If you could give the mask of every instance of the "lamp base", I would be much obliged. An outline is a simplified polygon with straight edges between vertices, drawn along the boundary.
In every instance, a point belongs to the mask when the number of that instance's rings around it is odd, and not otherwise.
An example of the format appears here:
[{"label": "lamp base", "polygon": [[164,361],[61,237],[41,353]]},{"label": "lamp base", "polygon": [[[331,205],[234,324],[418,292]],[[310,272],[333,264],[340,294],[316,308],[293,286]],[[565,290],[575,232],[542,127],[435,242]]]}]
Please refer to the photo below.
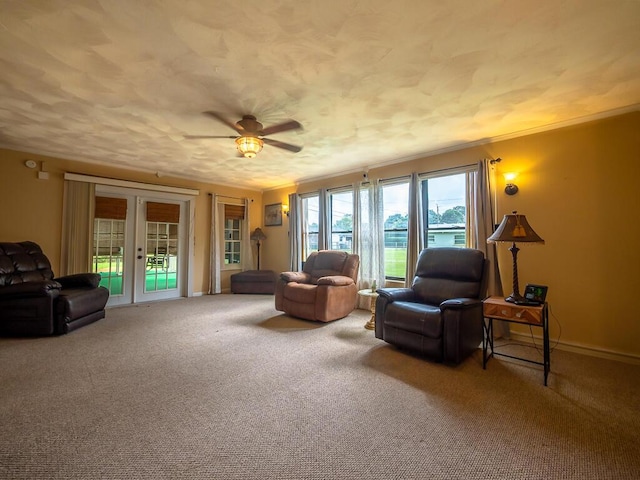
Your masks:
[{"label": "lamp base", "polygon": [[522,296],[518,294],[514,293],[512,293],[512,294],[505,298],[505,301],[512,303],[516,303],[525,301],[526,299]]}]

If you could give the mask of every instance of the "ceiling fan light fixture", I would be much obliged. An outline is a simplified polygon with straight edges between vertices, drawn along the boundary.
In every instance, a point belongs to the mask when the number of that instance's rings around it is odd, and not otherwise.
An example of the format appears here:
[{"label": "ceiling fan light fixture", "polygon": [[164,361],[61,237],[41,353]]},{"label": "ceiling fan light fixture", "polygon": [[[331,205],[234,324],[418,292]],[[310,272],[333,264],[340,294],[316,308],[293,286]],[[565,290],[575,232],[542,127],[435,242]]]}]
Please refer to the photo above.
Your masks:
[{"label": "ceiling fan light fixture", "polygon": [[253,136],[241,136],[235,139],[238,151],[246,158],[253,158],[262,150],[263,146],[263,140],[257,137]]}]

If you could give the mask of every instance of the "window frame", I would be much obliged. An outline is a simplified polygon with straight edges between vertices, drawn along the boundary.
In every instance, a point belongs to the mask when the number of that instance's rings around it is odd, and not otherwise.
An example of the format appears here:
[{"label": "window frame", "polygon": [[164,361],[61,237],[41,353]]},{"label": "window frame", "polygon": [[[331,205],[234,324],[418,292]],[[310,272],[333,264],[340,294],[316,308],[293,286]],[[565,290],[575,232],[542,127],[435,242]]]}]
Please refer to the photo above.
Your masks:
[{"label": "window frame", "polygon": [[[407,191],[407,197],[406,210],[408,216],[409,204],[410,177],[405,177],[401,178],[398,178],[380,181],[380,187],[382,190],[382,204],[380,207],[384,217],[385,203],[385,197],[384,189],[387,187],[391,187],[401,185],[406,185]],[[407,228],[403,229],[388,229],[383,226],[387,218],[382,218],[383,232],[383,244],[386,251],[386,234],[389,232],[400,232],[404,231],[406,240],[405,251],[404,271],[406,272],[406,264],[408,256],[407,254],[408,244],[408,219],[407,222]],[[387,266],[386,255],[383,255],[385,263],[385,280],[390,281],[405,281],[405,275],[401,276],[392,276],[387,274]]]},{"label": "window frame", "polygon": [[[320,210],[320,195],[318,191],[305,194],[301,194],[300,197],[301,233],[301,246],[300,253],[303,257],[299,259],[303,264],[312,252],[318,251],[320,230]],[[308,200],[313,199],[313,198],[317,199],[318,206],[316,226],[318,226],[318,230],[314,232],[309,230]],[[315,249],[311,249],[312,244],[311,239],[312,234],[316,236]]]},{"label": "window frame", "polygon": [[[222,250],[222,261],[221,270],[238,270],[242,269],[242,223],[245,219],[233,218],[225,218],[223,223],[224,227],[223,237],[224,247]],[[227,257],[229,255],[237,255],[238,259],[238,263],[226,263]],[[237,228],[230,228],[227,226],[227,222],[237,222]],[[238,248],[237,252],[234,250],[229,251],[227,247],[228,245],[235,246]],[[238,239],[233,238],[233,232],[238,232]],[[231,238],[227,238],[229,232],[231,234]]]},{"label": "window frame", "polygon": [[[353,253],[353,223],[355,214],[354,209],[355,205],[354,198],[354,191],[352,187],[344,187],[340,188],[332,189],[327,192],[328,214],[328,224],[329,234],[328,236],[330,244],[329,248],[332,250],[344,251],[349,253]],[[352,221],[352,225],[350,230],[334,230],[334,196],[345,194],[349,194],[350,198],[350,213]],[[334,249],[334,234],[343,235],[350,238],[349,240],[345,240],[349,245],[348,249],[339,248],[339,246]],[[338,240],[338,245],[341,243]],[[345,216],[350,214],[346,213]]]},{"label": "window frame", "polygon": [[[436,248],[442,245],[431,245],[428,238],[436,233],[437,229],[429,229],[429,205],[428,188],[425,188],[425,184],[430,180],[438,178],[449,177],[459,175],[464,175],[464,200],[465,216],[464,227],[454,227],[448,228],[452,233],[453,242],[450,246],[456,248],[464,248],[470,246],[469,213],[470,215],[469,202],[469,187],[472,174],[477,174],[478,170],[477,165],[469,165],[465,166],[423,173],[418,176],[419,180],[422,184],[421,191],[421,199],[423,222],[423,232],[422,232],[425,248]],[[457,243],[455,237],[463,232],[465,236],[465,240],[464,244]]]}]

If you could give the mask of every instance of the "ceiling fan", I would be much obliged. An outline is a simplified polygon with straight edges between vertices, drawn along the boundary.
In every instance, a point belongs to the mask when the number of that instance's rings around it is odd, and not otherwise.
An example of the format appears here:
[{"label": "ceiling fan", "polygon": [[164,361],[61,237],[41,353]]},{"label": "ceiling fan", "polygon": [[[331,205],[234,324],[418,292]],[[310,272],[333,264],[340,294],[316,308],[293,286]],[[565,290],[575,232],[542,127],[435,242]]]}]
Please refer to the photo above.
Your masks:
[{"label": "ceiling fan", "polygon": [[254,158],[262,149],[264,144],[270,145],[296,153],[301,151],[302,147],[264,137],[273,134],[302,128],[301,124],[293,119],[280,124],[265,128],[261,123],[257,121],[256,117],[251,115],[244,115],[242,119],[235,123],[232,123],[216,112],[208,111],[203,113],[210,116],[226,125],[236,131],[239,135],[231,136],[187,135],[184,138],[191,139],[204,139],[227,138],[234,139],[238,150],[245,158]]}]

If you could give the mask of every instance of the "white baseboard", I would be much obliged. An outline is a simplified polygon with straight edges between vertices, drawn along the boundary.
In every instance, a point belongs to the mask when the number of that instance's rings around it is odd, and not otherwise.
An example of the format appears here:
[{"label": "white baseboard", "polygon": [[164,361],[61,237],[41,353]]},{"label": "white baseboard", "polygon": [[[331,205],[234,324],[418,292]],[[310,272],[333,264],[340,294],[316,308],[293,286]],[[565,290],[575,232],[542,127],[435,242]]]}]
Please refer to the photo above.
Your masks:
[{"label": "white baseboard", "polygon": [[[550,343],[551,348],[595,357],[608,359],[636,365],[640,365],[640,356],[637,355],[624,353],[581,344],[572,342],[555,341],[551,338]],[[523,343],[532,344],[534,339],[537,345],[542,349],[543,340],[542,336],[516,332],[511,331],[509,336],[515,340],[519,341]]]}]

